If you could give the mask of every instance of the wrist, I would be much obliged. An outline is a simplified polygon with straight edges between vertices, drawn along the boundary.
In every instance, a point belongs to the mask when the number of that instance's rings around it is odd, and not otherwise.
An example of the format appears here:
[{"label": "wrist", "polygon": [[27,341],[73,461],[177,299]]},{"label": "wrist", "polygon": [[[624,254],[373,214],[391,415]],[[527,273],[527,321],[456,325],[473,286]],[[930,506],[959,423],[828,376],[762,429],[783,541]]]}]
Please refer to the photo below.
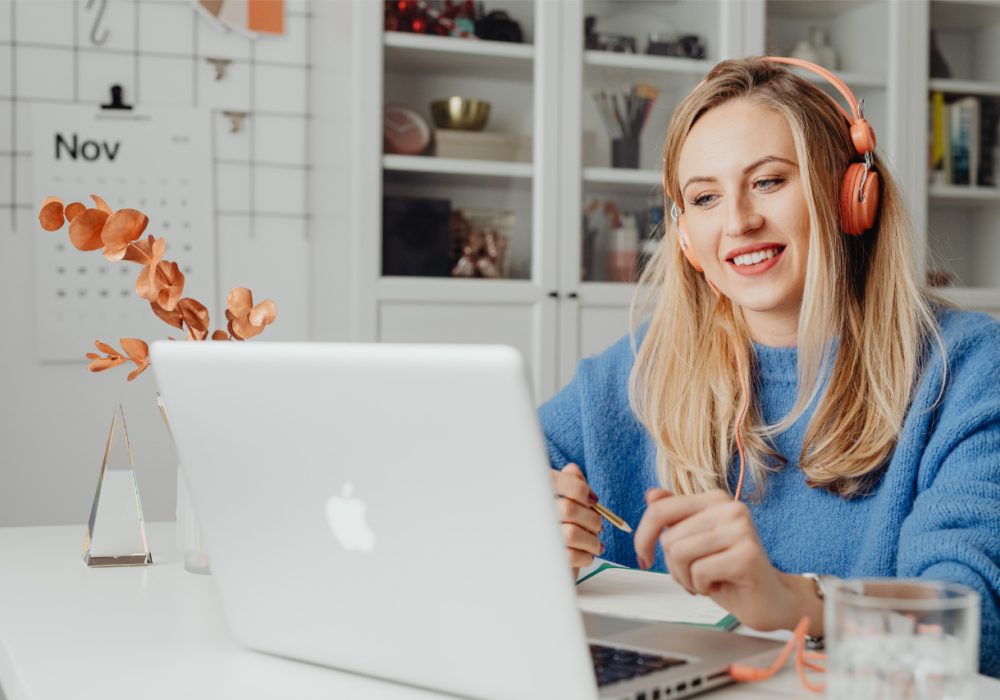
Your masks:
[{"label": "wrist", "polygon": [[803,617],[810,617],[810,625],[807,634],[812,637],[824,637],[823,601],[817,593],[817,584],[813,579],[800,575],[781,572],[780,577],[781,582],[786,591],[789,602],[787,609],[788,613],[782,623],[782,628],[793,630]]}]

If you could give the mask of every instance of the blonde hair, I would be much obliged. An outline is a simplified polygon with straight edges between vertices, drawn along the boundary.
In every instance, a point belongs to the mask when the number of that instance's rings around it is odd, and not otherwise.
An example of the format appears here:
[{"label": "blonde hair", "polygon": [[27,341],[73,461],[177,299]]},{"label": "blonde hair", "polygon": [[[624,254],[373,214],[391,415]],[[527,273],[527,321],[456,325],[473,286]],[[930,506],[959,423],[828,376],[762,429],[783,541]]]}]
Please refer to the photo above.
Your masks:
[{"label": "blonde hair", "polygon": [[[881,186],[881,204],[875,227],[858,238],[841,233],[839,206],[840,182],[849,163],[860,159],[853,146],[845,119],[821,90],[779,65],[757,57],[723,62],[676,108],[668,127],[665,151],[666,195],[681,203],[678,167],[681,150],[692,126],[706,111],[737,98],[781,113],[791,128],[810,222],[806,280],[798,327],[799,396],[791,413],[774,426],[765,425],[753,391],[741,433],[757,498],[762,492],[764,473],[784,463],[768,440],[789,427],[814,404],[798,462],[809,484],[849,498],[867,493],[895,449],[921,368],[921,360],[929,337],[940,338],[930,301],[918,283],[911,242],[913,238],[903,197],[881,157],[874,155]],[[756,357],[740,307],[727,297],[717,297],[684,257],[677,240],[676,223],[668,221],[662,244],[644,272],[631,308],[633,340],[641,319],[649,318],[645,335],[637,350],[628,388],[633,410],[657,444],[657,469],[662,484],[683,495],[728,487],[728,471],[735,455],[735,423],[741,397],[735,352],[751,377]]]}]

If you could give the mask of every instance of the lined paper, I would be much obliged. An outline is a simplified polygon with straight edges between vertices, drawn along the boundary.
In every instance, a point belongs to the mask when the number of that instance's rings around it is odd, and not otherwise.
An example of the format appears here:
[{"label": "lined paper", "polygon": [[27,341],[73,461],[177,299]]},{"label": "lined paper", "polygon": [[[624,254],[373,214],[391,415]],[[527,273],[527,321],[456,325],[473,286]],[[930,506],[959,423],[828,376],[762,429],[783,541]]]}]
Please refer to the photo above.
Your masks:
[{"label": "lined paper", "polygon": [[699,595],[693,597],[668,574],[615,567],[601,567],[597,572],[580,582],[576,587],[579,607],[585,612],[651,621],[720,626],[730,617],[728,612],[708,597]]}]

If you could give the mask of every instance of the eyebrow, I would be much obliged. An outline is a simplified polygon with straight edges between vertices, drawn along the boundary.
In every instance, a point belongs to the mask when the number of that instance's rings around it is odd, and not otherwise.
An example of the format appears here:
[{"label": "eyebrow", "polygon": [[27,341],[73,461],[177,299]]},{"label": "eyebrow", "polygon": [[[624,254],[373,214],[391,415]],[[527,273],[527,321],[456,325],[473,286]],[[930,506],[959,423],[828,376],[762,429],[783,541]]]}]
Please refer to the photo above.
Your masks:
[{"label": "eyebrow", "polygon": [[[796,164],[788,159],[773,155],[769,155],[760,159],[743,169],[743,173],[746,174],[765,164],[773,162],[780,162],[795,166]],[[700,182],[716,182],[718,178],[705,176],[695,176],[686,181],[681,191],[684,192],[689,185]]]}]

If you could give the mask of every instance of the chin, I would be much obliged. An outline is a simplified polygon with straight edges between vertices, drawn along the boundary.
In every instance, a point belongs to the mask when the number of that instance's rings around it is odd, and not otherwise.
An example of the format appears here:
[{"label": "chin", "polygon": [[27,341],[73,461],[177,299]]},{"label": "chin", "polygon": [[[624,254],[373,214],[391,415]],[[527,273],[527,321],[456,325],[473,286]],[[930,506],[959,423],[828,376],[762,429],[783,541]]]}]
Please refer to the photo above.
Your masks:
[{"label": "chin", "polygon": [[743,309],[760,314],[778,313],[795,305],[794,301],[795,295],[784,291],[774,290],[755,290],[754,292],[741,294],[737,292],[729,297]]}]

